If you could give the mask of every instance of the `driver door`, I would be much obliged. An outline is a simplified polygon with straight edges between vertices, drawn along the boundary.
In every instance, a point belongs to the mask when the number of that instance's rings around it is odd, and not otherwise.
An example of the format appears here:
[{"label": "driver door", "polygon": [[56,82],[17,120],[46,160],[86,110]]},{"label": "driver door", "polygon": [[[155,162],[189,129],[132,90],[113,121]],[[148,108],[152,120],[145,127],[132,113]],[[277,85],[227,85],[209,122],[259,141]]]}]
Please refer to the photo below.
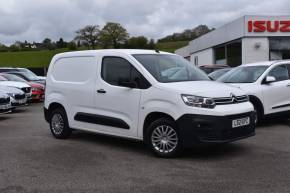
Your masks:
[{"label": "driver door", "polygon": [[[140,105],[140,100],[143,87],[142,86],[143,77],[129,60],[120,56],[104,56],[102,60],[101,68],[99,72],[100,74],[95,88],[96,92],[94,100],[94,106],[95,112],[98,116],[100,121],[96,127],[99,132],[112,134],[114,135],[137,138],[138,129],[138,125]],[[128,83],[132,83],[131,86],[124,84],[124,81]],[[137,86],[133,86],[134,82]]]},{"label": "driver door", "polygon": [[280,64],[282,65],[278,65],[271,69],[271,70],[268,74],[268,76],[273,76],[276,80],[277,81],[268,84],[264,84],[262,85],[262,89],[264,100],[264,106],[265,114],[267,114],[279,112],[286,111],[290,110],[290,88],[289,71],[288,66],[284,64]]}]

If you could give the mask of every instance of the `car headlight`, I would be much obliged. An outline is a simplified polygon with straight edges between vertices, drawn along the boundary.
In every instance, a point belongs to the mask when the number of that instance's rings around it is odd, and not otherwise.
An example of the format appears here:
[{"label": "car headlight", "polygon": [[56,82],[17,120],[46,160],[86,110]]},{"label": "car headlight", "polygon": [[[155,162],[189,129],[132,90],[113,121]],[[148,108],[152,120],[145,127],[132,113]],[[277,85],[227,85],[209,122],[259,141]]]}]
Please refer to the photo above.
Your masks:
[{"label": "car headlight", "polygon": [[9,96],[14,98],[15,96],[15,94],[13,93],[7,93],[8,96],[9,94]]},{"label": "car headlight", "polygon": [[208,108],[213,109],[216,105],[213,99],[212,98],[196,96],[192,95],[187,95],[183,94],[181,95],[182,99],[186,105],[196,107],[204,108]]}]

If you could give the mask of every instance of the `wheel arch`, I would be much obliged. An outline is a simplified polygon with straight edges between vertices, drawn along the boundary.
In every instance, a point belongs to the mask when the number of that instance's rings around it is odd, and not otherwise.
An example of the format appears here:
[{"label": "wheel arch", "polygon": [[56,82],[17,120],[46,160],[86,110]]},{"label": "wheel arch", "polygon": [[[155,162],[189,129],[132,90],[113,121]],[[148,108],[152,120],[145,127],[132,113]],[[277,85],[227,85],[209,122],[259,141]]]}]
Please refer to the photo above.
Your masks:
[{"label": "wheel arch", "polygon": [[258,107],[260,112],[263,117],[264,114],[264,106],[260,99],[257,97],[253,95],[249,95],[249,99],[250,101],[253,105]]},{"label": "wheel arch", "polygon": [[162,112],[154,111],[156,112],[151,112],[148,114],[146,116],[143,123],[143,139],[144,139],[146,131],[146,130],[152,122],[161,118],[168,118],[174,121],[176,121],[172,116],[166,113]]},{"label": "wheel arch", "polygon": [[60,108],[64,110],[66,113],[66,111],[65,107],[61,104],[57,102],[54,102],[50,104],[49,105],[47,109],[45,109],[45,118],[48,123],[51,115],[51,114],[53,111],[54,110],[58,108]]}]

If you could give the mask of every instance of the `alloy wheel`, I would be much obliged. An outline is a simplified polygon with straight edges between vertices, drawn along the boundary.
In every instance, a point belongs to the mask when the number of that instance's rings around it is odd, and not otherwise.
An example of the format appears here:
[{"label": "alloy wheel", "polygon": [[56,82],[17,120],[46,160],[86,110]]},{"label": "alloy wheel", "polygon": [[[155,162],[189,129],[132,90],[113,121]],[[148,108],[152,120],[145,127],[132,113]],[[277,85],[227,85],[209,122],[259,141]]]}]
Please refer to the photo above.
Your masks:
[{"label": "alloy wheel", "polygon": [[153,146],[155,150],[161,153],[169,153],[175,150],[178,144],[178,136],[176,131],[171,127],[167,125],[161,125],[163,126],[159,126],[154,129],[151,136],[151,141]]}]

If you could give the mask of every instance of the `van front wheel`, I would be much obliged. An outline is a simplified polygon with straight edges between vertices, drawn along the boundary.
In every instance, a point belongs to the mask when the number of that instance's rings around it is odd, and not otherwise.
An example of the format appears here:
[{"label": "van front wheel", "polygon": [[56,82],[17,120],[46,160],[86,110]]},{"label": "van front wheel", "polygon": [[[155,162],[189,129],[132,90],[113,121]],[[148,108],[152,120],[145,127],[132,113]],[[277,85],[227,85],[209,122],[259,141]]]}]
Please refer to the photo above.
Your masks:
[{"label": "van front wheel", "polygon": [[180,138],[176,123],[170,119],[166,118],[161,118],[151,123],[147,130],[146,138],[146,142],[150,149],[159,157],[168,158],[177,156],[181,151],[182,149],[181,140]]},{"label": "van front wheel", "polygon": [[70,136],[72,131],[69,127],[68,125],[68,121],[66,113],[64,109],[60,108],[53,110],[50,117],[50,129],[54,137],[58,139],[66,139]]}]

